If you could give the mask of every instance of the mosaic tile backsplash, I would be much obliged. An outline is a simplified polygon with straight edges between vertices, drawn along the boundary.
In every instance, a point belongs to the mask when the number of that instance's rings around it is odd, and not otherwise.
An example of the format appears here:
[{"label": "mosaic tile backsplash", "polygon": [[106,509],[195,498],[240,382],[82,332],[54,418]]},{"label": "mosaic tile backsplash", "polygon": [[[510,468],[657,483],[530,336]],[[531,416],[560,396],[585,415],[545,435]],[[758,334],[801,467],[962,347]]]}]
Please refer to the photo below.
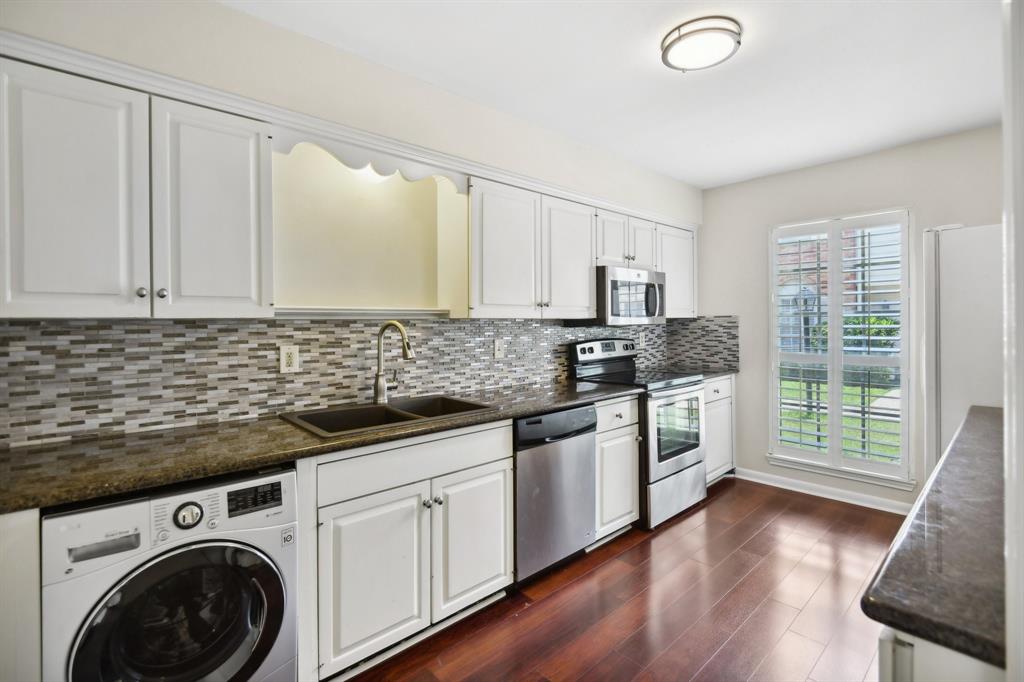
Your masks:
[{"label": "mosaic tile backsplash", "polygon": [[[0,447],[56,440],[91,431],[136,431],[238,419],[346,402],[371,400],[376,361],[377,320],[205,320],[71,321],[0,321]],[[664,326],[624,327],[565,327],[558,321],[522,320],[412,320],[406,325],[416,354],[415,360],[402,361],[396,332],[390,331],[385,344],[386,369],[398,369],[398,386],[393,396],[552,383],[567,378],[566,343],[601,337],[628,337],[644,344],[637,363],[646,366],[667,365],[738,370],[738,319],[732,315],[673,321]],[[278,372],[278,344],[298,344],[303,370],[285,375]],[[506,358],[494,360],[494,339],[503,339]]]}]

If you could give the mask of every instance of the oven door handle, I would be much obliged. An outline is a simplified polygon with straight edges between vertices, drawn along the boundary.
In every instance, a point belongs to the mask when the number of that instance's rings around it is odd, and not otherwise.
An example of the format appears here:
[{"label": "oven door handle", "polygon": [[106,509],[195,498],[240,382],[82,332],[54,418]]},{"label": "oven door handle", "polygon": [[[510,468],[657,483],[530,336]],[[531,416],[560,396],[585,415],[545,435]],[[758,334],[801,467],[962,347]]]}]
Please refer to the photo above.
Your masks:
[{"label": "oven door handle", "polygon": [[704,384],[694,386],[688,386],[672,391],[667,391],[664,393],[649,395],[648,400],[648,404],[655,406],[659,406],[673,402],[677,402],[681,399],[685,399],[696,396],[703,402],[703,398]]}]

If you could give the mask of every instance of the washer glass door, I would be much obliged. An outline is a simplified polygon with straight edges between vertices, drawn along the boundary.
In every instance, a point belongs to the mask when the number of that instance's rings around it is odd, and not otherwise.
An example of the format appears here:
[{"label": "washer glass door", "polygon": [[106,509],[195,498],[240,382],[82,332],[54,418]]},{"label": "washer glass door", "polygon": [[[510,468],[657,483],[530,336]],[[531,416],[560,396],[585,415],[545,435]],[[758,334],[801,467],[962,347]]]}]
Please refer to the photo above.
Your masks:
[{"label": "washer glass door", "polygon": [[139,682],[148,681],[175,682],[247,680],[267,656],[281,628],[285,598],[284,585],[280,573],[269,558],[253,546],[223,541],[188,545],[157,556],[125,577],[96,605],[79,632],[68,660],[68,678],[73,682]]}]

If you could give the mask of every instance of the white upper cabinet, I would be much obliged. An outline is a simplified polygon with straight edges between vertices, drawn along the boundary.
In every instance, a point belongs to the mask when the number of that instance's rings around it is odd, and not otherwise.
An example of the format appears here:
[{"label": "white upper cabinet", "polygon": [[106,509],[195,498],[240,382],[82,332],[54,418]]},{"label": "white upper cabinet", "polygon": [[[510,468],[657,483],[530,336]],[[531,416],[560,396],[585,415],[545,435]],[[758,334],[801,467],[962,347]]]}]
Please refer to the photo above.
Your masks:
[{"label": "white upper cabinet", "polygon": [[541,316],[541,194],[502,184],[474,178],[470,188],[470,211],[471,219],[470,242],[471,277],[470,288],[470,316],[481,318],[536,318]]},{"label": "white upper cabinet", "polygon": [[596,274],[594,264],[594,209],[588,206],[543,195],[541,203],[542,209],[542,317],[556,319],[587,319],[596,317]]},{"label": "white upper cabinet", "polygon": [[630,217],[628,221],[630,246],[629,253],[630,267],[646,269],[655,269],[657,264],[656,251],[656,227],[654,222]]},{"label": "white upper cabinet", "polygon": [[144,93],[0,58],[0,207],[0,239],[5,246],[0,254],[0,317],[146,317],[150,316],[148,98]]},{"label": "white upper cabinet", "polygon": [[666,316],[670,318],[691,318],[696,316],[695,283],[696,272],[695,263],[694,233],[688,230],[658,225],[656,234],[658,259],[657,270],[664,272],[666,277],[665,295],[666,299]]},{"label": "white upper cabinet", "polygon": [[630,243],[628,218],[624,215],[601,210],[596,210],[596,244],[598,264],[625,266],[629,261]]},{"label": "white upper cabinet", "polygon": [[175,101],[152,98],[153,275],[155,317],[211,318],[212,317],[272,317],[272,267],[271,158],[268,124]]}]

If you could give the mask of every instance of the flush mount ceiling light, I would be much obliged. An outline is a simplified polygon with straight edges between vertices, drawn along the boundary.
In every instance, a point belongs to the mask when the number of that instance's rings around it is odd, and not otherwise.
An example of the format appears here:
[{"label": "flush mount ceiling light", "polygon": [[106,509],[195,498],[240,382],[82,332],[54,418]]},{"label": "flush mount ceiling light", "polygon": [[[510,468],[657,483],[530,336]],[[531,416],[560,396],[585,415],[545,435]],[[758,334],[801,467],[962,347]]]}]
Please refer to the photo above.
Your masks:
[{"label": "flush mount ceiling light", "polygon": [[738,21],[729,17],[721,16],[707,16],[685,22],[672,29],[662,40],[661,47],[663,63],[670,68],[684,72],[706,69],[726,61],[738,50],[741,42],[742,26]]}]

